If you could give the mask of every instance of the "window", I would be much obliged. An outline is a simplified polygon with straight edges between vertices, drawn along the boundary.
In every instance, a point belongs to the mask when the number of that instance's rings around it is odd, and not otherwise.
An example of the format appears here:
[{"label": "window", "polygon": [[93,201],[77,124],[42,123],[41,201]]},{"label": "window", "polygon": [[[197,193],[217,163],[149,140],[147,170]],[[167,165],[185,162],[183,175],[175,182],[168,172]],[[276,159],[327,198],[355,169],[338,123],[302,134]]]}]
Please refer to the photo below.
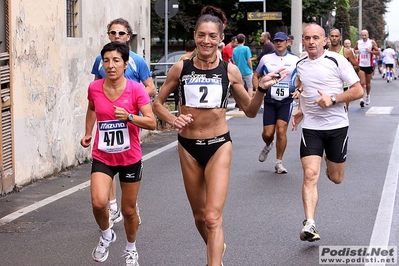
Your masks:
[{"label": "window", "polygon": [[67,37],[80,37],[79,16],[80,18],[79,7],[79,0],[66,0],[66,17]]}]

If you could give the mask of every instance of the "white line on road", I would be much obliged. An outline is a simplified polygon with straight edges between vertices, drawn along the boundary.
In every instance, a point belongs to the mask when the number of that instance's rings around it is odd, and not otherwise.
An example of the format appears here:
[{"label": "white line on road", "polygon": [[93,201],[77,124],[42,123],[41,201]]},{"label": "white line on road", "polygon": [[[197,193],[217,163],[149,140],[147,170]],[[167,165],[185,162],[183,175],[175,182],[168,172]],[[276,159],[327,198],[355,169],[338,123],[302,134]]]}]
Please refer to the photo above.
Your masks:
[{"label": "white line on road", "polygon": [[[399,125],[398,125],[389,162],[385,180],[377,213],[370,241],[370,246],[388,246],[392,222],[392,219],[395,202],[397,186],[398,179],[399,173]],[[367,265],[372,265],[370,264],[364,264]]]},{"label": "white line on road", "polygon": [[[79,190],[90,186],[90,180],[87,181],[76,186],[54,195],[28,206],[12,213],[0,219],[0,225],[11,222],[18,218],[39,208],[51,203],[55,201],[71,194]],[[147,160],[177,145],[177,140],[171,143],[148,154],[143,156],[143,161]]]},{"label": "white line on road", "polygon": [[[1,218],[0,221],[0,225],[11,222],[18,218],[39,208],[51,203],[55,201],[71,194],[79,190],[90,186],[90,179],[88,181],[59,193],[44,199],[40,201],[21,209]],[[177,140],[167,145],[149,153],[143,156],[143,162],[171,148],[177,145]],[[226,120],[229,120],[231,117],[226,116]]]}]

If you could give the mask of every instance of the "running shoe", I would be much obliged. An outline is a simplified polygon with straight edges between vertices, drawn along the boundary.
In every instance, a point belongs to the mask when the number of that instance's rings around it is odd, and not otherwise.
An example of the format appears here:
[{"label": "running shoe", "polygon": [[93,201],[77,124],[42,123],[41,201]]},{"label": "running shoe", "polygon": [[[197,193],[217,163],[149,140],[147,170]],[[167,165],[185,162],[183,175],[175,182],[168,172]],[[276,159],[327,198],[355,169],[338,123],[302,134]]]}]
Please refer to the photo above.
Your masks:
[{"label": "running shoe", "polygon": [[280,162],[278,163],[276,163],[275,168],[275,172],[279,174],[283,174],[287,173],[287,169],[283,167],[282,163]]},{"label": "running shoe", "polygon": [[266,160],[269,153],[272,149],[273,148],[274,140],[268,147],[266,144],[260,153],[259,156],[259,158],[258,158],[260,162],[264,162]]},{"label": "running shoe", "polygon": [[369,105],[370,103],[370,95],[367,95],[365,101],[366,105]]},{"label": "running shoe", "polygon": [[363,108],[365,104],[364,103],[363,97],[361,100],[360,98],[360,106]]},{"label": "running shoe", "polygon": [[117,211],[111,210],[109,208],[109,219],[110,227],[112,228],[114,224],[120,222],[123,218],[123,216],[119,209],[118,211],[117,209]]},{"label": "running shoe", "polygon": [[140,213],[139,215],[139,210],[138,201],[136,201],[136,211],[138,216],[139,224],[140,225],[142,221],[141,220]]},{"label": "running shoe", "polygon": [[[222,260],[224,255],[225,254],[226,248],[226,243],[224,243],[224,247],[222,255]],[[221,266],[224,266],[222,261]]]},{"label": "running shoe", "polygon": [[125,262],[125,266],[139,266],[138,259],[139,257],[137,251],[131,250],[125,250],[124,252]]},{"label": "running shoe", "polygon": [[315,241],[320,240],[320,236],[317,230],[314,222],[312,223],[306,221],[308,220],[304,220],[303,223],[304,227],[301,230],[300,235],[300,239],[303,241],[307,241],[311,242]]},{"label": "running shoe", "polygon": [[116,235],[114,231],[112,229],[112,239],[110,240],[104,239],[101,235],[100,240],[97,246],[93,251],[92,254],[92,258],[97,262],[103,262],[108,258],[109,252],[109,246],[116,241]]}]

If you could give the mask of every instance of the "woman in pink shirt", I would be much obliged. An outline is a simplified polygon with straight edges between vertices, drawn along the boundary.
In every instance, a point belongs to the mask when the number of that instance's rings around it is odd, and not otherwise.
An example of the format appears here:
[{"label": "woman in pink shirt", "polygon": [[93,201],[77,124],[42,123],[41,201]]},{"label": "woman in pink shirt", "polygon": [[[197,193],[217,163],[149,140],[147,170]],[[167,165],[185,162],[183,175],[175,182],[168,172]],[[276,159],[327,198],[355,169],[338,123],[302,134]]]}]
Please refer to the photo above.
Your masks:
[{"label": "woman in pink shirt", "polygon": [[[91,174],[91,196],[93,213],[102,233],[99,243],[92,253],[94,261],[102,262],[107,259],[109,246],[116,240],[116,236],[109,223],[109,214],[107,206],[109,192],[114,176],[119,173],[122,195],[121,201],[127,242],[124,256],[127,264],[138,266],[138,256],[136,246],[136,236],[139,222],[136,210],[136,202],[143,170],[142,155],[139,138],[140,128],[155,130],[156,121],[150,104],[151,100],[143,85],[124,77],[124,72],[128,65],[129,57],[129,48],[125,43],[111,42],[104,46],[101,52],[106,78],[91,82],[88,89],[88,107],[86,117],[86,128],[85,135],[81,140],[81,145],[89,148],[92,138],[92,132],[96,121],[97,124],[92,153],[93,160]],[[138,116],[140,111],[143,116]]]}]

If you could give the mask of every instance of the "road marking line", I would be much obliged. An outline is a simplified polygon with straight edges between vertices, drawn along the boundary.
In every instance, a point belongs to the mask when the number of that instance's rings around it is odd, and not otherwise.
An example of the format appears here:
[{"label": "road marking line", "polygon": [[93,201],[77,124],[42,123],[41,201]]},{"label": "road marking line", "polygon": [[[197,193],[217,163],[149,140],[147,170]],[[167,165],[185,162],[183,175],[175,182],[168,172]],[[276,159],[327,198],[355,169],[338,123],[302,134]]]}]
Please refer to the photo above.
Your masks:
[{"label": "road marking line", "polygon": [[[20,217],[37,209],[51,203],[55,201],[87,187],[90,186],[90,180],[87,181],[76,186],[54,195],[28,206],[21,209],[3,217],[0,220],[0,226],[6,223],[9,223]],[[149,153],[143,156],[143,162],[171,148],[177,145],[177,140],[167,145]],[[226,117],[226,121],[232,117]]]},{"label": "road marking line", "polygon": [[365,116],[372,115],[388,115],[392,113],[393,107],[371,107],[365,114],[367,115]]},{"label": "road marking line", "polygon": [[[87,181],[76,186],[54,195],[44,199],[40,201],[7,215],[0,219],[0,226],[6,223],[11,222],[20,217],[37,209],[69,195],[79,190],[90,186],[90,180]],[[150,153],[143,156],[143,161],[147,160],[161,153],[166,150],[171,148],[177,145],[177,140],[171,143]]]},{"label": "road marking line", "polygon": [[[397,186],[399,171],[399,125],[398,125],[390,158],[387,171],[385,180],[377,213],[370,241],[370,246],[388,246],[389,242],[392,219],[395,202]],[[367,265],[372,265],[370,264],[364,264]]]}]

